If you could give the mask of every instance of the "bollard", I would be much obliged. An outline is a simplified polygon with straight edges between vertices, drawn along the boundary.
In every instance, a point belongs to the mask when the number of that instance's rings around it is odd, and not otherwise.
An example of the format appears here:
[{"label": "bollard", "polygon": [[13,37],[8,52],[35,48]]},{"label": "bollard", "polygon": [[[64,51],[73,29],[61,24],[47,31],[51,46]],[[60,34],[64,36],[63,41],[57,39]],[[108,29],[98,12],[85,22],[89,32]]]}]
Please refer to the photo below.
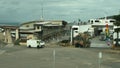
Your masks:
[{"label": "bollard", "polygon": [[55,59],[55,50],[53,50],[53,68],[55,68],[55,62],[56,64]]},{"label": "bollard", "polygon": [[98,60],[99,65],[99,68],[101,68],[101,62],[102,56],[102,52],[99,52],[99,57],[98,55],[99,59],[98,58],[99,62]]}]

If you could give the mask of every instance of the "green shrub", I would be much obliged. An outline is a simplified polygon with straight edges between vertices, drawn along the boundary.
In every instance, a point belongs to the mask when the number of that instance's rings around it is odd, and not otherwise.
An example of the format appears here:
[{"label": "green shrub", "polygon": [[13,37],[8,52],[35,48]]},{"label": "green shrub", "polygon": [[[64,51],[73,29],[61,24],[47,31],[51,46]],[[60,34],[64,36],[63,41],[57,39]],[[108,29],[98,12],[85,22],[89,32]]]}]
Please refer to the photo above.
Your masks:
[{"label": "green shrub", "polygon": [[18,38],[16,41],[15,39],[14,45],[20,45],[20,40]]}]

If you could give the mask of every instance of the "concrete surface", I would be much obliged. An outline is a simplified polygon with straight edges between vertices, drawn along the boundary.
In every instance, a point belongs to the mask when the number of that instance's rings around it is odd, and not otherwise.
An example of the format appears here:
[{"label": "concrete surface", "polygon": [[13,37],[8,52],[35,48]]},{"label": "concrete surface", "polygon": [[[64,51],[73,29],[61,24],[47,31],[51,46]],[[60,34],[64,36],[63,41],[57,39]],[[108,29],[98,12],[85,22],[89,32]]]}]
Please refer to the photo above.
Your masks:
[{"label": "concrete surface", "polygon": [[111,47],[107,45],[106,41],[100,41],[99,38],[100,37],[96,37],[92,39],[91,42],[91,47],[98,47],[102,48],[101,47],[105,48],[109,48]]},{"label": "concrete surface", "polygon": [[[99,60],[98,56],[99,52],[102,52],[102,56],[103,54],[101,61],[101,68],[120,68],[120,54],[116,53],[112,53],[109,51],[114,51],[104,45],[106,45],[104,41],[100,41],[95,38],[93,42],[96,46],[98,44],[102,44],[106,47],[99,47],[83,48],[79,48],[59,47],[54,41],[54,40],[48,43],[47,47],[38,49],[36,48],[28,48],[25,46],[17,46],[1,48],[0,51],[1,52],[0,57],[0,67],[3,68],[99,68]],[[54,52],[55,49],[55,54]]]}]

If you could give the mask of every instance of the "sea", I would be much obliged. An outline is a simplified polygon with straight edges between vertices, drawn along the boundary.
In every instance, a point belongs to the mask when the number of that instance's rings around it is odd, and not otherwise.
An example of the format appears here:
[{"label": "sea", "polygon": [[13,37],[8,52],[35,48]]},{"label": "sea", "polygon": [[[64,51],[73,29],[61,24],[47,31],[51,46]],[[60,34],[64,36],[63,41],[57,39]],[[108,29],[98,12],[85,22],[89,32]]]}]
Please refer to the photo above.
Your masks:
[{"label": "sea", "polygon": [[8,25],[13,26],[18,26],[22,23],[15,22],[14,23],[12,22],[11,24],[11,22],[7,23],[0,23],[0,26]]}]

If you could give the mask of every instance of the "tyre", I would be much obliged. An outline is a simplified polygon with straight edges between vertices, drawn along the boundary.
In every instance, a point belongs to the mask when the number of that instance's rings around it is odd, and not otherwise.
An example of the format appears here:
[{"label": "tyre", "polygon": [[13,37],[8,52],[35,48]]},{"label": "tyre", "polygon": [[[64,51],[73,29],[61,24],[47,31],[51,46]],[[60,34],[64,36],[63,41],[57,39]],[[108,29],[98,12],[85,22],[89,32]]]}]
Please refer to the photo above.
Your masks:
[{"label": "tyre", "polygon": [[40,48],[39,44],[37,47],[38,48]]},{"label": "tyre", "polygon": [[27,46],[30,48],[31,48],[31,45]]}]

